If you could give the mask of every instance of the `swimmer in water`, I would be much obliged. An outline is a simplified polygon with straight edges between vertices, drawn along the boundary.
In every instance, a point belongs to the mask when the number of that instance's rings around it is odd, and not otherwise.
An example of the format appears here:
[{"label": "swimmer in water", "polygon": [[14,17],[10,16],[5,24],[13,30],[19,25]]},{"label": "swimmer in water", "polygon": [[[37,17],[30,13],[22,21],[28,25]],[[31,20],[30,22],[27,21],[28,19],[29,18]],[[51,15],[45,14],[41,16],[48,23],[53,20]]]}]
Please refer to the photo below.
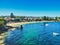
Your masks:
[{"label": "swimmer in water", "polygon": [[22,31],[23,27],[22,24],[20,28]]}]

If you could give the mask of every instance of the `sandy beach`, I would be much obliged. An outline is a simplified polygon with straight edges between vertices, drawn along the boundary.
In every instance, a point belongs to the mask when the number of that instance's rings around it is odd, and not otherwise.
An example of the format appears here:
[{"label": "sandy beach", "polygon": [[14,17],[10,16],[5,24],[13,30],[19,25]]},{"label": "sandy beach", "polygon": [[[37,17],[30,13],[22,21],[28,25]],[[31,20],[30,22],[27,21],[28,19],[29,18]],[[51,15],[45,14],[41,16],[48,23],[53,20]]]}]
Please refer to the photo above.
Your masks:
[{"label": "sandy beach", "polygon": [[20,25],[27,24],[35,23],[39,23],[39,21],[35,22],[22,22],[12,23],[8,23],[5,25],[15,27]]},{"label": "sandy beach", "polygon": [[5,24],[8,26],[10,26],[14,27],[19,26],[25,24],[37,23],[42,22],[54,22],[52,21],[34,21],[32,22],[19,22],[13,23],[15,22]]}]

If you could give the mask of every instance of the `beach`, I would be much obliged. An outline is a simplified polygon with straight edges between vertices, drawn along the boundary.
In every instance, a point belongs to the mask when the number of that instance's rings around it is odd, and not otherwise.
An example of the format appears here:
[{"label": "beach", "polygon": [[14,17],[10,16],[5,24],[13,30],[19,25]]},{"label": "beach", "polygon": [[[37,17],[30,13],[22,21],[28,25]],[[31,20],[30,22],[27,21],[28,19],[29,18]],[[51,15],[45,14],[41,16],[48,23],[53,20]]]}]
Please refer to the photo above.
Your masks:
[{"label": "beach", "polygon": [[20,25],[27,24],[35,23],[39,23],[39,21],[35,22],[36,21],[32,22],[16,22],[8,23],[5,25],[15,27]]},{"label": "beach", "polygon": [[31,22],[16,22],[8,23],[5,25],[14,27],[19,26],[25,24],[30,24],[34,23],[45,22],[55,22],[53,21],[35,21]]}]

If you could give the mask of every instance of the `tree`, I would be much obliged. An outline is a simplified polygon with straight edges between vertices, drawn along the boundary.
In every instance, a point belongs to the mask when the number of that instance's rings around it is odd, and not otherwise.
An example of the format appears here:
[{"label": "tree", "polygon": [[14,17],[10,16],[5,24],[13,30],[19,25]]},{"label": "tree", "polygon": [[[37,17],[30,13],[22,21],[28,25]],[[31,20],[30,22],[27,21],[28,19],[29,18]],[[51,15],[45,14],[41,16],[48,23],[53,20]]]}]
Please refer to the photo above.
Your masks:
[{"label": "tree", "polygon": [[46,20],[46,16],[45,17],[44,15],[43,20]]},{"label": "tree", "polygon": [[12,12],[10,15],[11,18],[15,18],[14,14]]},{"label": "tree", "polygon": [[17,19],[20,19],[20,16],[16,16]]},{"label": "tree", "polygon": [[0,18],[0,26],[3,25],[7,24],[6,23],[6,21],[2,18]]},{"label": "tree", "polygon": [[6,20],[5,22],[4,18],[0,17],[0,34],[3,32],[7,31],[7,28],[5,28],[6,24]]},{"label": "tree", "polygon": [[58,17],[55,17],[55,21],[58,21]]}]

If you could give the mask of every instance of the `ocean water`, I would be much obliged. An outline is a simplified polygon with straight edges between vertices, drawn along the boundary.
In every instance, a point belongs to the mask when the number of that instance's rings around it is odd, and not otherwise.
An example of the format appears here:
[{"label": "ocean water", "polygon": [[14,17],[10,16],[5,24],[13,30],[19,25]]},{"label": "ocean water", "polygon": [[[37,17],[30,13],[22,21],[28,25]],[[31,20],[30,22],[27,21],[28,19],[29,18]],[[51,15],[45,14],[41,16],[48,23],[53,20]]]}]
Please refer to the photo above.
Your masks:
[{"label": "ocean water", "polygon": [[5,45],[60,45],[60,22],[43,22],[39,23],[27,24],[23,25],[23,29],[22,30],[20,29],[16,29],[13,31],[8,31],[7,35],[5,39]]}]

